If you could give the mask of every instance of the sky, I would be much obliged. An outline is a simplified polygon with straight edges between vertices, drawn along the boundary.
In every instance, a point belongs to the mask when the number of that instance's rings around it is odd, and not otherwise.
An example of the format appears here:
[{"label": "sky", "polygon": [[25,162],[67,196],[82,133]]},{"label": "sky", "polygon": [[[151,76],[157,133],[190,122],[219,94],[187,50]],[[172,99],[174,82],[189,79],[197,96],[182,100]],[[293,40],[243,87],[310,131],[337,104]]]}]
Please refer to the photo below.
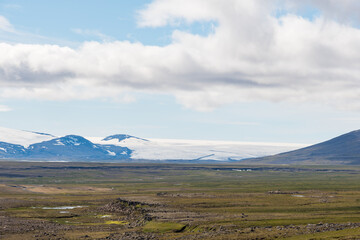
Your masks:
[{"label": "sky", "polygon": [[56,135],[77,134],[85,136],[105,136],[118,133],[124,133],[146,138],[194,139],[269,142],[316,143],[360,128],[360,1],[354,0],[312,0],[147,0],[118,1],[114,0],[65,0],[57,1],[35,0],[0,0],[0,126],[4,127],[50,133]]}]

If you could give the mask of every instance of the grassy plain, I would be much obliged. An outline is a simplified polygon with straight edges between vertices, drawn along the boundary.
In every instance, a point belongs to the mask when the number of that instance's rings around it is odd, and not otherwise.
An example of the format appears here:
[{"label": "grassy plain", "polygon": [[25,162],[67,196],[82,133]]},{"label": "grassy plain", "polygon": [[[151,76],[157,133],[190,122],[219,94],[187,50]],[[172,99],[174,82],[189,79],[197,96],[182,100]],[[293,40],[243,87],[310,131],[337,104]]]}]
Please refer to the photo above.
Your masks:
[{"label": "grassy plain", "polygon": [[213,165],[167,164],[64,163],[0,162],[0,239],[187,239],[360,239],[360,167],[354,166],[246,166],[233,164]]}]

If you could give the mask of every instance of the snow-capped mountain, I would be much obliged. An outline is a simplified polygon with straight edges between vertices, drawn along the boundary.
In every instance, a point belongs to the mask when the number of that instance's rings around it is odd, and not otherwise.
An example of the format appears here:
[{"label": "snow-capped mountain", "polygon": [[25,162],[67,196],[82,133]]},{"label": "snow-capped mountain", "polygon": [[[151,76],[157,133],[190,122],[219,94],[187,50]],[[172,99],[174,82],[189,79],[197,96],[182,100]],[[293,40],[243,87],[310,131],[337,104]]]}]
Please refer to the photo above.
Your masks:
[{"label": "snow-capped mountain", "polygon": [[81,136],[73,135],[69,135],[62,137],[58,137],[48,134],[9,129],[5,128],[0,128],[0,158],[3,159],[35,160],[77,160],[81,161],[88,160],[120,160],[129,159],[132,151],[125,147],[103,144],[95,144]]},{"label": "snow-capped mountain", "polygon": [[28,149],[27,148],[29,158],[34,158],[38,159],[43,158],[55,158],[64,159],[81,160],[85,159],[94,160],[117,160],[128,159],[130,158],[131,150],[125,147],[116,146],[112,145],[101,145],[95,144],[84,138],[80,136],[72,135],[68,135],[63,137],[52,139],[52,140],[30,145]]},{"label": "snow-capped mountain", "polygon": [[156,139],[145,139],[123,134],[112,135],[107,137],[85,137],[74,135],[69,135],[61,137],[57,137],[50,134],[0,128],[0,159],[36,160],[51,161],[131,161],[137,160],[176,161],[234,161],[249,158],[266,156],[296,149],[305,145],[293,144],[269,143],[257,143],[214,141],[186,140]]}]

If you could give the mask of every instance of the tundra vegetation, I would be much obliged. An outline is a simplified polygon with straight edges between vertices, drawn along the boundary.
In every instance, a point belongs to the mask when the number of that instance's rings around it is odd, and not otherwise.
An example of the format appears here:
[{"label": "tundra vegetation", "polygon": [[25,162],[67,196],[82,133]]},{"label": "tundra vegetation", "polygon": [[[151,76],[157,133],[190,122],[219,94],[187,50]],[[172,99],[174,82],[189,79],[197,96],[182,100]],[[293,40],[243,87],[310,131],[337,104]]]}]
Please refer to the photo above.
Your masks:
[{"label": "tundra vegetation", "polygon": [[235,164],[209,165],[179,164],[160,164],[90,163],[41,163],[19,162],[0,162],[0,239],[189,239],[360,239],[360,166],[247,166]]}]

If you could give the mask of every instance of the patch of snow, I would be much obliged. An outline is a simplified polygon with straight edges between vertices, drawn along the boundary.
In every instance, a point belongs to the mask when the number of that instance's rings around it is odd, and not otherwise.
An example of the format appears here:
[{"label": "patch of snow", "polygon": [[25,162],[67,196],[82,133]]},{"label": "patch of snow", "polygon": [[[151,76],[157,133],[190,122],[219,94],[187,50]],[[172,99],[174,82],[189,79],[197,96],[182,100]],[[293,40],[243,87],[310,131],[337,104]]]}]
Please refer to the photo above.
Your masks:
[{"label": "patch of snow", "polygon": [[292,195],[292,197],[295,197],[302,198],[306,196],[302,195]]},{"label": "patch of snow", "polygon": [[60,207],[44,207],[41,209],[48,210],[69,210],[77,208],[82,208],[87,206],[62,206]]},{"label": "patch of snow", "polygon": [[60,141],[62,140],[59,139],[55,141],[57,142],[53,145],[55,145],[64,146],[65,144]]},{"label": "patch of snow", "polygon": [[107,149],[108,155],[112,156],[116,156],[116,153],[108,150]]},{"label": "patch of snow", "polygon": [[251,169],[232,169],[233,171],[244,172],[249,172],[253,170]]}]

